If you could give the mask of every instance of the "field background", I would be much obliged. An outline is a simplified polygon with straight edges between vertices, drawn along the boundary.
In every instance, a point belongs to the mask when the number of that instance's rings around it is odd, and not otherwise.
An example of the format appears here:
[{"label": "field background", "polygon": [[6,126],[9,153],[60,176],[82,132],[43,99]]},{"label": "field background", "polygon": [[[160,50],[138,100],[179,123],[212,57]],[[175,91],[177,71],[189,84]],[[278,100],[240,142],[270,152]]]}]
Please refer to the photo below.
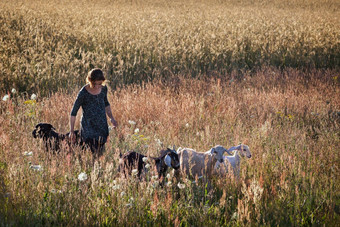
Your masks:
[{"label": "field background", "polygon": [[[340,189],[339,171],[340,77],[340,2],[335,0],[297,0],[277,1],[255,0],[163,1],[159,0],[139,1],[95,1],[1,0],[0,8],[0,95],[10,97],[0,101],[0,226],[92,225],[107,226],[117,225],[196,226],[222,225],[226,226],[271,225],[289,226],[318,225],[335,226],[339,223]],[[70,110],[79,88],[84,85],[87,72],[94,67],[102,68],[109,81],[109,98],[113,113],[119,124],[118,130],[111,131],[104,159],[92,167],[89,154],[75,150],[75,155],[67,155],[65,151],[55,156],[47,155],[41,142],[32,138],[31,131],[38,122],[49,122],[60,132],[67,132]],[[249,144],[252,154],[251,160],[242,159],[240,180],[235,180],[231,176],[214,180],[209,188],[204,180],[183,178],[177,181],[170,176],[165,187],[160,187],[151,170],[146,181],[139,182],[134,178],[123,180],[115,176],[119,153],[132,149],[155,156],[161,148],[174,145],[205,151],[217,144],[229,147],[241,143]],[[83,171],[89,178],[81,182],[77,177]],[[42,169],[37,171],[29,167],[33,165],[41,165]],[[23,152],[32,152],[33,156],[25,156]],[[32,93],[37,95],[36,100],[31,100]],[[83,163],[79,161],[78,153],[82,156]]]}]

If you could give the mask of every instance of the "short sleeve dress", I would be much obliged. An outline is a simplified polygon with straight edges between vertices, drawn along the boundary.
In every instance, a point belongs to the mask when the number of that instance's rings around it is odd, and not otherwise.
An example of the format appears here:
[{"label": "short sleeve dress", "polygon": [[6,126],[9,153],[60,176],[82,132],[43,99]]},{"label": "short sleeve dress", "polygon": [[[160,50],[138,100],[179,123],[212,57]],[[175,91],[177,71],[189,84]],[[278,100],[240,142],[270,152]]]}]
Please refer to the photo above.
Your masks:
[{"label": "short sleeve dress", "polygon": [[75,101],[71,112],[71,116],[76,116],[78,111],[81,106],[82,108],[81,127],[80,131],[84,141],[88,141],[89,139],[94,140],[100,141],[100,143],[106,143],[109,132],[105,108],[110,105],[107,98],[107,93],[108,91],[107,86],[103,86],[100,93],[98,95],[94,95],[90,93],[86,90],[86,84],[80,90]]}]

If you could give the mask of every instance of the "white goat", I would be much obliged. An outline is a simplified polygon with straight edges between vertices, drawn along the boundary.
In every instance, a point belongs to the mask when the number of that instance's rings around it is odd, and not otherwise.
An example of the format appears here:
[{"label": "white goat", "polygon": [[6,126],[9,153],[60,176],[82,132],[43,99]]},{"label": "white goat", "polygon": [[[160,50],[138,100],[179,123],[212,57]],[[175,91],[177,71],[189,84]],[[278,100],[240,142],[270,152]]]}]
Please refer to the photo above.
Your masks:
[{"label": "white goat", "polygon": [[220,145],[218,145],[205,152],[198,152],[192,149],[188,148],[179,148],[177,151],[179,157],[180,163],[180,170],[175,171],[177,176],[180,173],[195,177],[210,176],[214,169],[215,164],[219,161],[220,163],[224,162],[224,152],[228,152],[228,154],[232,155],[227,149]]},{"label": "white goat", "polygon": [[228,172],[229,168],[232,168],[234,175],[234,176],[239,177],[240,169],[240,160],[241,160],[240,156],[242,157],[246,156],[247,158],[251,158],[251,153],[249,147],[246,145],[240,144],[242,145],[234,146],[228,149],[228,153],[234,150],[235,150],[234,154],[231,156],[225,156],[224,155],[222,163],[219,159],[216,163],[214,169],[214,173],[216,173],[222,175],[226,175]]}]

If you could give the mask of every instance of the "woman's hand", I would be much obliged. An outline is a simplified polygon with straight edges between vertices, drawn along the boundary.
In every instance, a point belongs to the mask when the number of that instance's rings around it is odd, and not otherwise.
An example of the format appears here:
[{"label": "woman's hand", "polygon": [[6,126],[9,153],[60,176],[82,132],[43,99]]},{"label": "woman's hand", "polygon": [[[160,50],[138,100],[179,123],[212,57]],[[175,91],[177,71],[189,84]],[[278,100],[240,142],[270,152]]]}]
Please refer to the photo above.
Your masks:
[{"label": "woman's hand", "polygon": [[113,128],[117,128],[118,126],[118,124],[114,118],[110,118],[110,120],[113,126]]},{"label": "woman's hand", "polygon": [[74,130],[73,132],[70,132],[69,137],[69,138],[71,142],[71,144],[74,144],[76,142],[76,138]]}]

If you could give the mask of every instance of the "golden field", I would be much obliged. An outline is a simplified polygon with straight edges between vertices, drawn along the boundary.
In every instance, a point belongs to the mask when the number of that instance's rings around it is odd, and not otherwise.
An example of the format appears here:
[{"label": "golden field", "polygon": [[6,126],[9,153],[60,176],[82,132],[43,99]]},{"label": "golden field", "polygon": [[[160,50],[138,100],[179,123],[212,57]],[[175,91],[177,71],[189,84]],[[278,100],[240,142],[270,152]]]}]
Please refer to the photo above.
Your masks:
[{"label": "golden field", "polygon": [[[340,38],[339,1],[300,0],[278,1],[175,1],[170,3],[165,1],[39,1],[0,1],[0,96],[0,226],[335,226],[340,222],[339,141],[340,107],[339,68]],[[42,142],[33,138],[31,132],[38,122],[49,122],[60,132],[68,132],[69,113],[78,90],[85,82],[85,75],[92,67],[102,67],[109,81],[109,100],[119,127],[111,132],[103,160],[93,166],[90,154],[76,150],[68,155],[66,146],[61,153],[53,155],[45,152]],[[139,181],[134,177],[123,179],[117,176],[118,155],[128,150],[136,150],[156,157],[159,150],[168,146],[187,147],[205,151],[218,144],[229,147],[240,143],[248,144],[252,153],[252,159],[241,159],[241,174],[238,180],[230,176],[211,180],[183,178],[175,179],[170,170],[166,186],[161,187],[151,170],[144,181]],[[87,173],[87,180],[78,180],[79,173]]]},{"label": "golden field", "polygon": [[62,87],[71,87],[82,84],[86,73],[95,66],[105,70],[113,84],[126,84],[152,80],[156,78],[167,78],[179,73],[185,74],[191,77],[200,77],[206,75],[223,75],[234,72],[241,76],[244,70],[253,71],[264,66],[273,66],[279,68],[291,67],[296,68],[338,69],[340,62],[340,23],[339,15],[340,5],[338,1],[309,1],[305,0],[287,1],[250,1],[204,1],[196,3],[192,1],[175,1],[171,3],[164,1],[129,1],[125,2],[113,1],[15,1],[0,1],[1,16],[0,21],[1,43],[0,47],[1,65],[0,77],[1,81],[0,89],[7,91],[14,87],[22,91],[41,92],[46,95],[49,91],[55,91]]}]

